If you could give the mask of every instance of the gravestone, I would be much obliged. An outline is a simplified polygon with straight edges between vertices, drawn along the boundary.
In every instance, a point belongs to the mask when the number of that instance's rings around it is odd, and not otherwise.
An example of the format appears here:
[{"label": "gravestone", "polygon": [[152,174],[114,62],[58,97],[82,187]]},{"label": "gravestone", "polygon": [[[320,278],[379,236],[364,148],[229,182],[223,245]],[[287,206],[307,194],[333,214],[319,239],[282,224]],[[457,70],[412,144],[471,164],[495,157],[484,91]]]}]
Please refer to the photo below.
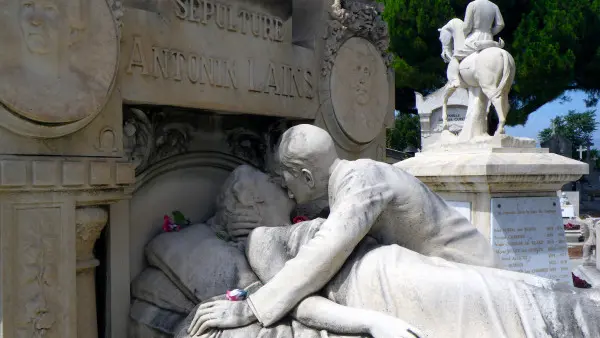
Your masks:
[{"label": "gravestone", "polygon": [[558,198],[552,197],[532,197],[528,198],[493,198],[491,202],[491,241],[494,248],[506,267],[510,270],[532,274],[565,282],[569,282],[571,277],[570,273],[566,239],[562,221],[558,212],[560,208]]},{"label": "gravestone", "polygon": [[541,148],[548,148],[549,152],[553,153],[570,158],[572,158],[572,151],[573,149],[572,142],[565,137],[559,134],[554,134],[546,141],[541,143]]},{"label": "gravestone", "polygon": [[[442,110],[443,88],[425,96],[419,93],[415,93],[416,105],[420,119],[421,135],[421,144],[423,149],[439,141],[442,130]],[[468,90],[460,88],[449,98],[448,105],[448,122],[450,132],[457,134],[462,130],[468,107]]]}]

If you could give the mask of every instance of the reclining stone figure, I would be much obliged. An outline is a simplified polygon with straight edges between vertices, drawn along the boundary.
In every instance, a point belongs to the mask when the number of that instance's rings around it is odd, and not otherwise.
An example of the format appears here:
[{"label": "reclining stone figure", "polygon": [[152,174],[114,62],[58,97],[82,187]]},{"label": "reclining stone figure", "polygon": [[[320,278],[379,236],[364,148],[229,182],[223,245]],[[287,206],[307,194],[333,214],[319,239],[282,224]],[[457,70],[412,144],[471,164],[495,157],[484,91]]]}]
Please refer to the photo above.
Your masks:
[{"label": "reclining stone figure", "polygon": [[[504,337],[534,337],[561,336],[594,337],[600,333],[595,324],[599,318],[600,293],[596,290],[583,290],[560,286],[553,281],[531,275],[492,268],[456,263],[436,257],[425,256],[397,245],[382,245],[370,236],[365,236],[338,272],[324,288],[304,299],[290,312],[288,317],[267,328],[257,323],[236,327],[235,319],[220,329],[209,329],[211,320],[218,320],[221,311],[228,311],[230,304],[242,304],[242,302],[220,301],[205,301],[180,327],[178,337],[188,337],[187,329],[195,333],[204,333],[206,337],[316,337],[339,337],[338,334],[369,334],[374,337]],[[259,227],[252,231],[246,244],[246,252],[250,265],[260,280],[257,286],[266,283],[318,235],[326,220],[317,219],[292,225],[284,224],[279,227]],[[274,193],[275,187],[266,187],[259,190],[272,192],[266,197],[259,192],[249,193],[257,196],[261,204],[280,203],[285,197],[284,192]],[[256,215],[244,211],[244,218],[260,219],[261,206],[255,209],[247,205],[237,205],[243,210],[256,210]],[[274,212],[281,212],[280,220],[287,211],[279,209]],[[561,326],[554,325],[559,317]],[[256,289],[255,285],[249,288],[251,293]]]},{"label": "reclining stone figure", "polygon": [[368,160],[347,161],[339,159],[331,136],[324,130],[311,125],[299,125],[289,129],[282,137],[279,153],[284,181],[290,194],[299,204],[320,198],[328,193],[331,213],[315,237],[267,283],[243,302],[230,305],[232,310],[221,313],[224,322],[238,316],[240,325],[252,323],[257,320],[265,326],[271,325],[288,313],[304,298],[321,289],[339,270],[359,242],[368,234],[382,244],[396,244],[425,255],[441,257],[451,261],[475,265],[494,267],[499,266],[499,261],[485,237],[459,213],[417,179],[403,170],[384,163]]}]

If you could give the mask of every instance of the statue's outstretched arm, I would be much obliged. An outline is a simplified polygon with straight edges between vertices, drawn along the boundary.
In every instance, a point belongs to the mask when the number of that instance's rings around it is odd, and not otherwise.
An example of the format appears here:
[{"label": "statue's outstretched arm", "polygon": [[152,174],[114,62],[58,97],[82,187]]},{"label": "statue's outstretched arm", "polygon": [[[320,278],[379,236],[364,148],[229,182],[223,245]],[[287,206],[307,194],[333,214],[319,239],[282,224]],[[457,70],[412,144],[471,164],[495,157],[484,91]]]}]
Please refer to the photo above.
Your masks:
[{"label": "statue's outstretched arm", "polygon": [[[315,294],[304,299],[290,312],[291,316],[301,323],[311,328],[339,334],[370,334],[376,338],[380,336],[407,337],[414,338],[410,331],[416,333],[418,337],[423,337],[417,329],[398,319],[380,312],[348,307],[336,303],[324,297]],[[248,258],[253,270],[259,277],[263,283],[267,282],[283,268],[287,260],[286,249],[306,241],[311,239],[309,225],[304,223],[302,231],[307,237],[301,240],[291,238],[291,226],[286,228],[258,228],[253,231],[249,238],[247,249]],[[315,220],[311,222],[319,222],[325,220]],[[293,241],[299,240],[298,244]],[[293,250],[290,254],[294,255]]]},{"label": "statue's outstretched arm", "polygon": [[377,311],[367,310],[342,306],[324,297],[318,296],[311,296],[304,299],[291,313],[292,317],[308,327],[319,330],[325,330],[329,332],[340,334],[368,334],[376,338],[382,337],[418,338],[424,336],[419,330],[399,319]]}]

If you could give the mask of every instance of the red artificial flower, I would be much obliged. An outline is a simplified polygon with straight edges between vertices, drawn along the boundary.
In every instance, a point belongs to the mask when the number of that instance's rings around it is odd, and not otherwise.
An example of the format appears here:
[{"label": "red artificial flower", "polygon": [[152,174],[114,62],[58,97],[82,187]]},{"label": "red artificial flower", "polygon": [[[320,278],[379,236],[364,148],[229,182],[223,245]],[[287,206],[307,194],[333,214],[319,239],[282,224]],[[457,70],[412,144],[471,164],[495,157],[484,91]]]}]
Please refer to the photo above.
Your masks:
[{"label": "red artificial flower", "polygon": [[586,281],[578,277],[572,273],[573,285],[578,288],[591,288],[592,286]]},{"label": "red artificial flower", "polygon": [[298,216],[294,217],[292,221],[293,223],[294,224],[306,221],[310,220],[309,219],[309,218],[305,216]]}]

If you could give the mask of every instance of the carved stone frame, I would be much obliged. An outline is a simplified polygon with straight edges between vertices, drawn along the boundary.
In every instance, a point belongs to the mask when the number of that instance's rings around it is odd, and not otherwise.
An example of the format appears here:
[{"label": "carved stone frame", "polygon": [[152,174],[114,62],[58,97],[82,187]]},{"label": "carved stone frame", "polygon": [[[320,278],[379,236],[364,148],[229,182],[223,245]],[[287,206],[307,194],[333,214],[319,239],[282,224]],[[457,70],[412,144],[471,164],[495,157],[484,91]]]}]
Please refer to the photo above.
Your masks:
[{"label": "carved stone frame", "polygon": [[94,113],[78,121],[70,123],[55,125],[49,125],[37,123],[25,118],[21,117],[17,114],[12,112],[1,104],[0,106],[0,125],[5,128],[17,134],[24,136],[38,138],[58,138],[75,132],[82,129],[95,119],[105,108],[110,99],[115,86],[119,67],[120,43],[120,34],[122,11],[122,4],[120,0],[94,0],[97,1],[105,1],[110,13],[115,26],[116,56],[116,60],[111,82],[108,88],[105,100]]},{"label": "carved stone frame", "polygon": [[[348,40],[355,37],[362,38],[373,44],[381,54],[387,70],[387,77],[390,84],[390,97],[387,109],[392,117],[394,108],[394,73],[390,66],[392,57],[388,52],[389,40],[387,25],[380,16],[383,10],[382,5],[374,1],[369,3],[352,0],[335,0],[331,7],[329,14],[330,19],[326,22],[326,29],[323,38],[324,42],[323,55],[319,80],[319,88],[320,108],[325,126],[336,142],[342,149],[352,152],[360,152],[368,148],[375,139],[365,143],[358,143],[353,140],[344,132],[337,119],[332,101],[330,86],[333,66],[336,57],[342,45]],[[389,118],[385,117],[384,125],[388,124]]]}]

